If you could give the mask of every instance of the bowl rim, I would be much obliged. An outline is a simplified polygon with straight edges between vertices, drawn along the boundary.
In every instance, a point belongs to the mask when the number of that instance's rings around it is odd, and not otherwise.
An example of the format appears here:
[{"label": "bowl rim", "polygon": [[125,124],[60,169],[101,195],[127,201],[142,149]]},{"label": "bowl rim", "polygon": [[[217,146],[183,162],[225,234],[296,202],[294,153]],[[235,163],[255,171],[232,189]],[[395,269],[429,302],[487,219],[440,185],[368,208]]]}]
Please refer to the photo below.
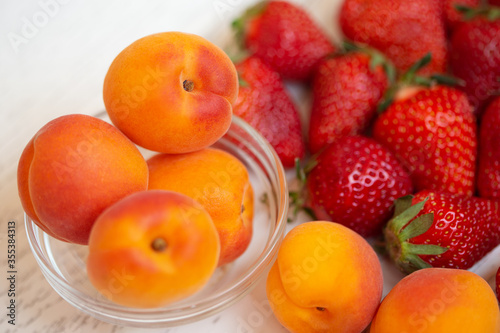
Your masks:
[{"label": "bowl rim", "polygon": [[[275,259],[286,229],[288,213],[288,186],[285,171],[275,150],[265,138],[240,117],[233,115],[231,124],[241,128],[260,146],[269,161],[272,173],[266,168],[267,176],[275,186],[270,188],[275,192],[276,197],[277,209],[275,225],[264,247],[253,264],[246,269],[240,280],[221,291],[175,309],[161,308],[153,308],[145,309],[125,307],[111,302],[107,304],[72,287],[53,267],[41,247],[39,235],[50,237],[32,221],[28,215],[24,213],[25,227],[31,249],[42,272],[54,290],[64,299],[77,308],[97,318],[114,324],[141,327],[145,324],[157,324],[149,327],[158,327],[175,326],[194,322],[219,312],[225,309],[245,296],[255,285]],[[105,110],[94,115],[101,119],[107,115]],[[72,296],[61,293],[60,287]],[[147,314],[147,318],[139,318],[138,316]],[[76,298],[83,302],[77,302],[72,298]],[[126,314],[126,318],[119,315]]]}]

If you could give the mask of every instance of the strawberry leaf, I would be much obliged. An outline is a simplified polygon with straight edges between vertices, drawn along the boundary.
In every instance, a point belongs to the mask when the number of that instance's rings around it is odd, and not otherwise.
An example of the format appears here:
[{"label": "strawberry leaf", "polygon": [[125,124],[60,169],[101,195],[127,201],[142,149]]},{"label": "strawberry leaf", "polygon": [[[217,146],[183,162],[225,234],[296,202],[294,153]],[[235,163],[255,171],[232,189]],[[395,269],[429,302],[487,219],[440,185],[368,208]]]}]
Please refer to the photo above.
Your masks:
[{"label": "strawberry leaf", "polygon": [[249,87],[249,83],[245,80],[239,76],[238,75],[238,79],[239,87]]},{"label": "strawberry leaf", "polygon": [[456,77],[450,75],[440,74],[433,74],[430,78],[438,84],[441,84],[449,86],[459,86],[464,87],[465,85],[465,81]]},{"label": "strawberry leaf", "polygon": [[423,260],[419,255],[441,255],[449,249],[433,244],[414,244],[410,243],[411,239],[425,233],[432,225],[434,221],[434,213],[428,213],[415,218],[422,210],[429,197],[411,206],[411,196],[406,196],[395,201],[395,216],[389,222],[384,230],[384,235],[387,251],[390,257],[403,272],[410,273],[419,269],[431,267],[431,265]]},{"label": "strawberry leaf", "polygon": [[438,246],[439,245],[423,244],[419,244],[405,243],[404,246],[404,251],[408,252],[409,253],[421,255],[439,255],[445,253],[448,249],[449,248]]},{"label": "strawberry leaf", "polygon": [[386,74],[390,87],[395,83],[397,74],[395,66],[392,63],[383,53],[378,50],[363,44],[357,44],[353,42],[348,40],[343,40],[343,48],[345,52],[360,52],[366,54],[370,56],[370,69],[373,71],[376,67],[381,66]]},{"label": "strawberry leaf", "polygon": [[398,216],[399,215],[410,207],[412,203],[413,195],[409,195],[402,197],[395,200],[395,206],[394,217]]},{"label": "strawberry leaf", "polygon": [[394,84],[389,87],[382,98],[377,107],[377,112],[380,114],[388,108],[393,102],[396,94],[399,89],[399,84]]},{"label": "strawberry leaf", "polygon": [[236,40],[240,47],[240,48],[245,49],[245,38],[247,25],[248,21],[261,14],[264,12],[268,4],[267,0],[260,2],[246,10],[241,17],[234,20],[231,24],[232,29],[235,33]]},{"label": "strawberry leaf", "polygon": [[343,49],[348,52],[357,51],[361,50],[361,47],[357,45],[351,41],[347,40],[344,40],[342,44],[343,45]]},{"label": "strawberry leaf", "polygon": [[418,71],[426,66],[431,62],[432,58],[431,53],[427,53],[426,55],[413,64],[407,72],[403,74],[402,78],[402,82],[410,84],[415,81],[414,80]]},{"label": "strawberry leaf", "polygon": [[[411,206],[402,212],[397,216],[390,220],[387,227],[392,230],[395,234],[399,234],[402,228],[406,225],[421,211],[425,204],[425,203],[429,198],[425,198],[424,200],[416,204]],[[398,201],[396,199],[396,206],[398,205]]]},{"label": "strawberry leaf", "polygon": [[296,177],[301,183],[305,183],[307,179],[307,175],[304,169],[301,167],[299,158],[295,158],[295,167]]},{"label": "strawberry leaf", "polygon": [[458,4],[454,6],[456,10],[463,14],[463,18],[467,21],[469,21],[479,16],[482,16],[486,18],[490,21],[494,21],[500,18],[500,7],[490,6],[487,4],[482,4],[478,7],[474,8]]},{"label": "strawberry leaf", "polygon": [[427,268],[431,268],[432,266],[423,260],[417,255],[412,254],[407,256],[407,265],[408,267],[406,271],[410,273],[417,270]]},{"label": "strawberry leaf", "polygon": [[426,232],[432,226],[434,219],[434,213],[430,213],[420,216],[411,222],[403,229],[399,235],[399,239],[402,241],[405,241],[414,237],[416,237]]}]

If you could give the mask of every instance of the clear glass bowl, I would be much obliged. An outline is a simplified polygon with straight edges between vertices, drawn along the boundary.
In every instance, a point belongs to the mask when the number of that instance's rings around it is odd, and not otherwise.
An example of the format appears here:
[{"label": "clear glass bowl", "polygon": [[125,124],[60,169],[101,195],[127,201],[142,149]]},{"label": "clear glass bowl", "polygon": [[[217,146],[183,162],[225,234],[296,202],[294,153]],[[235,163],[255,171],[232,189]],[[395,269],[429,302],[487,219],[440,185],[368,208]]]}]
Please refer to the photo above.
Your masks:
[{"label": "clear glass bowl", "polygon": [[[147,309],[137,309],[124,307],[111,302],[99,293],[88,280],[86,273],[86,259],[88,250],[86,246],[67,243],[55,239],[47,235],[25,214],[25,223],[28,239],[33,253],[46,279],[58,294],[75,307],[101,320],[119,325],[141,327],[166,327],[190,323],[214,314],[230,306],[247,294],[273,263],[286,228],[288,207],[288,192],[284,170],[276,153],[263,137],[245,122],[236,116],[227,134],[213,146],[229,152],[240,159],[247,167],[255,193],[254,232],[251,243],[243,255],[233,262],[217,269],[210,281],[202,290],[190,297],[163,308]],[[108,121],[104,112],[96,116]],[[142,150],[146,157],[150,152]]]}]

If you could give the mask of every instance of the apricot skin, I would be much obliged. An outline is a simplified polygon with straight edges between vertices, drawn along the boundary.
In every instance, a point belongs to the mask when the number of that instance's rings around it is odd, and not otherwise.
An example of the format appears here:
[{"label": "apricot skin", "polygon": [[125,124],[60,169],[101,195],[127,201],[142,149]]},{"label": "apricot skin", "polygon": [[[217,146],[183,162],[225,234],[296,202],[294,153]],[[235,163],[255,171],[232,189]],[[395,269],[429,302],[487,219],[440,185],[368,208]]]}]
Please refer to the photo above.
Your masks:
[{"label": "apricot skin", "polygon": [[[190,198],[176,192],[153,190],[135,193],[123,199],[110,207],[98,218],[90,235],[87,271],[90,281],[103,296],[118,304],[139,308],[150,308],[164,306],[193,294],[205,286],[216,268],[220,247],[217,232],[209,215],[202,206]],[[154,246],[159,239],[163,245],[159,247]]]},{"label": "apricot skin", "polygon": [[266,289],[267,296],[276,318],[291,332],[321,332],[360,333],[369,325],[380,302],[383,285],[382,269],[376,253],[365,240],[353,231],[337,223],[321,221],[302,223],[291,230],[285,237],[278,253],[278,257],[267,278]]},{"label": "apricot skin", "polygon": [[236,70],[230,58],[218,47],[200,36],[178,32],[166,32],[151,35],[141,38],[124,49],[112,62],[104,81],[103,96],[106,109],[113,123],[135,143],[150,150],[166,153],[184,153],[198,150],[207,147],[215,142],[226,133],[230,126],[232,114],[232,104],[236,100],[238,89],[238,80]]},{"label": "apricot skin", "polygon": [[147,189],[148,171],[146,162],[135,145],[113,126],[97,118],[85,115],[73,114],[54,119],[41,128],[29,142],[21,155],[18,166],[18,189],[21,202],[26,213],[39,227],[51,236],[64,241],[80,244],[87,244],[90,230],[96,218],[105,208],[131,193]]},{"label": "apricot skin", "polygon": [[402,279],[389,293],[383,301],[371,325],[370,333],[397,333],[401,332],[414,333],[441,333],[445,332],[464,333],[500,333],[500,315],[497,301],[493,291],[486,281],[474,273],[465,270],[438,268],[427,268],[415,272]]},{"label": "apricot skin", "polygon": [[148,159],[149,175],[149,190],[158,189],[176,191],[184,194],[198,201],[210,214],[218,231],[221,243],[221,252],[219,266],[233,261],[245,251],[250,243],[253,232],[253,191],[246,168],[237,158],[222,150],[213,148],[207,148],[196,152],[172,155],[168,154],[158,154]]}]

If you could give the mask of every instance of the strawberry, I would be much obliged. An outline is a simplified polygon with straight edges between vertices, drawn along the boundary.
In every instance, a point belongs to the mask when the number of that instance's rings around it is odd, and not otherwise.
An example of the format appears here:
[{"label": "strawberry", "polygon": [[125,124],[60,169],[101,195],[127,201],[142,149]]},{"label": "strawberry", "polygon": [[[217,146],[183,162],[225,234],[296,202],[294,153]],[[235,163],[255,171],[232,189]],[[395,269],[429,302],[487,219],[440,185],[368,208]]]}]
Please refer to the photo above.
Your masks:
[{"label": "strawberry", "polygon": [[367,128],[376,114],[377,105],[389,84],[390,80],[384,69],[390,66],[382,56],[372,50],[362,50],[326,58],[320,62],[313,78],[312,85],[313,100],[310,119],[309,142],[311,152],[315,153],[326,145],[336,141],[342,136],[362,134]]},{"label": "strawberry", "polygon": [[479,162],[478,167],[478,177],[477,184],[479,195],[482,197],[500,199],[500,131],[500,97],[497,97],[488,107],[484,113],[482,118],[479,136],[479,145],[480,149],[478,157]]},{"label": "strawberry", "polygon": [[335,221],[348,227],[365,237],[373,236],[381,232],[383,224],[390,218],[393,203],[396,198],[412,192],[412,184],[407,173],[392,154],[384,147],[371,139],[360,136],[349,136],[340,139],[328,147],[317,156],[316,164],[307,175],[308,204],[315,214],[317,219]]},{"label": "strawberry", "polygon": [[500,303],[500,266],[496,274],[496,290],[497,298],[499,301]]},{"label": "strawberry", "polygon": [[395,204],[395,214],[384,230],[384,236],[386,243],[386,248],[391,258],[401,270],[407,273],[423,268],[434,267],[468,269],[500,243],[500,202],[476,197],[467,197],[440,192],[426,191],[417,192],[413,198],[409,196],[398,199]]},{"label": "strawberry", "polygon": [[442,10],[441,1],[431,0],[345,0],[340,13],[340,25],[345,36],[351,40],[370,45],[388,56],[399,70],[405,71],[414,63],[428,52],[432,53],[433,61],[429,67],[422,69],[422,74],[445,72],[447,61],[447,46],[445,29],[442,17]]},{"label": "strawberry", "polygon": [[259,57],[285,78],[300,80],[308,80],[313,69],[320,59],[327,54],[335,52],[335,48],[329,39],[321,29],[303,9],[291,3],[283,1],[263,1],[250,8],[238,19],[233,22],[233,26],[242,42],[249,52]]},{"label": "strawberry", "polygon": [[373,128],[373,136],[376,140],[389,148],[409,170],[415,190],[429,189],[453,193],[461,193],[471,196],[474,189],[475,167],[477,150],[476,121],[466,95],[457,89],[445,86],[438,85],[431,88],[421,88],[417,91],[392,103],[383,114],[378,117]]},{"label": "strawberry", "polygon": [[285,167],[294,167],[295,158],[302,158],[305,153],[305,145],[303,140],[300,120],[298,112],[286,90],[279,75],[257,57],[251,56],[235,65],[240,79],[243,83],[240,86],[238,97],[233,107],[234,114],[242,118],[264,136],[274,148]]},{"label": "strawberry", "polygon": [[464,90],[467,94],[471,103],[475,109],[476,114],[480,115],[484,107],[488,104],[492,97],[500,91],[500,8],[482,8],[472,10],[465,14],[471,16],[477,15],[473,19],[460,25],[454,32],[451,39],[450,44],[451,53],[450,62],[452,73],[465,82]]},{"label": "strawberry", "polygon": [[457,9],[457,6],[465,6],[473,8],[479,6],[482,0],[441,0],[443,8],[443,13],[446,26],[448,30],[453,31],[460,24],[465,21],[462,13]]}]

